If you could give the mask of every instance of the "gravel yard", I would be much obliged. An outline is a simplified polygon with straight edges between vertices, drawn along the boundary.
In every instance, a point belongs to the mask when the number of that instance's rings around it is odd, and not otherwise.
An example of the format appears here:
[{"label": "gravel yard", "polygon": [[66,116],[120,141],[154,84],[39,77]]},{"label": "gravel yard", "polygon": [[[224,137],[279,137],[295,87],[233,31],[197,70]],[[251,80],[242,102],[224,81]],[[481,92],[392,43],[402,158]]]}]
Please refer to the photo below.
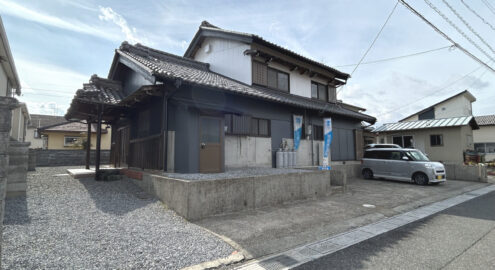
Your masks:
[{"label": "gravel yard", "polygon": [[234,251],[232,247],[200,227],[190,223],[166,208],[162,203],[143,192],[134,184],[126,180],[107,182],[97,182],[93,180],[76,180],[66,175],[66,167],[53,167],[51,168],[37,168],[36,172],[28,173],[28,188],[26,197],[7,199],[4,224],[2,255],[2,268],[7,269],[127,269],[176,269],[228,256]]},{"label": "gravel yard", "polygon": [[219,179],[240,178],[254,176],[261,176],[283,174],[301,172],[307,172],[308,170],[288,168],[278,168],[256,167],[251,168],[231,169],[226,171],[222,173],[206,173],[208,174],[200,173],[183,174],[181,173],[164,173],[163,175],[167,177],[179,179],[190,180],[214,180]]}]

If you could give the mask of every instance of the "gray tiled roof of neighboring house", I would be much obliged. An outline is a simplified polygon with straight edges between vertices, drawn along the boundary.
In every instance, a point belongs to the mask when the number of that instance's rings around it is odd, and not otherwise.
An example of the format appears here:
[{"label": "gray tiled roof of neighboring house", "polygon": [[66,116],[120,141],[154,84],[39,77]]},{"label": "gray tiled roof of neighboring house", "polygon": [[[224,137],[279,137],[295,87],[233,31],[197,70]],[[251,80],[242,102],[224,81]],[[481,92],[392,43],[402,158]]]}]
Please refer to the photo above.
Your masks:
[{"label": "gray tiled roof of neighboring house", "polygon": [[473,116],[465,116],[461,117],[457,117],[437,119],[431,119],[415,121],[401,122],[385,124],[380,127],[376,128],[373,132],[391,132],[407,130],[413,130],[433,128],[453,127],[458,126],[471,125],[476,127],[478,126]]},{"label": "gray tiled roof of neighboring house", "polygon": [[117,51],[119,55],[128,59],[144,70],[157,78],[168,79],[179,79],[186,83],[219,89],[232,92],[238,94],[259,98],[274,102],[311,109],[318,110],[365,121],[373,123],[377,120],[374,117],[347,109],[338,104],[325,102],[261,87],[254,87],[210,71],[208,64],[196,61],[167,53],[137,44],[133,46],[125,42],[121,46]]},{"label": "gray tiled roof of neighboring house", "polygon": [[[40,129],[44,131],[61,132],[87,132],[87,125],[86,123],[76,122],[69,122],[65,121],[65,123],[56,124],[54,125],[42,128]],[[92,124],[91,127],[91,131],[92,133],[96,133],[96,124]],[[101,132],[106,133],[106,129],[103,128]]]},{"label": "gray tiled roof of neighboring house", "polygon": [[485,115],[483,116],[475,116],[476,121],[478,124],[480,126],[495,125],[495,115]]},{"label": "gray tiled roof of neighboring house", "polygon": [[28,126],[28,127],[33,128],[38,128],[40,127],[49,126],[61,123],[67,122],[67,120],[62,116],[45,115],[39,114],[32,114],[30,115],[31,119]]}]

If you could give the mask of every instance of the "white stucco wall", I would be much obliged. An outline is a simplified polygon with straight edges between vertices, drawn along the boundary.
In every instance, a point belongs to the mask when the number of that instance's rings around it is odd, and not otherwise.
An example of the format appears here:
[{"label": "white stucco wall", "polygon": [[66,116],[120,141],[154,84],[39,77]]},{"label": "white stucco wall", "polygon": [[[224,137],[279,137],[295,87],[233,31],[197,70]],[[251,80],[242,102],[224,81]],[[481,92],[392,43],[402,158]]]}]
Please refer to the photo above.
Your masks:
[{"label": "white stucco wall", "polygon": [[[418,149],[424,152],[429,156],[430,160],[451,163],[463,163],[463,151],[470,149],[475,149],[472,141],[473,133],[472,129],[468,126],[464,126],[462,127],[454,127],[419,130],[399,132],[392,134],[380,134],[378,140],[379,141],[383,138],[385,139],[385,143],[393,143],[393,136],[413,136],[413,140],[414,148]],[[430,141],[430,135],[442,135],[443,139],[443,146],[431,146]]]},{"label": "white stucco wall", "polygon": [[250,45],[239,42],[217,38],[206,38],[203,42],[201,48],[199,48],[194,57],[195,60],[211,64],[210,65],[210,69],[215,72],[245,83],[251,85],[252,83],[252,66],[251,57],[248,55],[244,55],[244,51],[250,49]]},{"label": "white stucco wall", "polygon": [[7,77],[3,67],[4,66],[0,64],[0,96],[6,96],[7,94]]},{"label": "white stucco wall", "polygon": [[461,95],[449,100],[435,106],[435,118],[437,119],[441,118],[445,118],[465,116],[472,116],[472,109],[471,102],[463,95]]},{"label": "white stucco wall", "polygon": [[26,120],[24,115],[22,111],[22,107],[20,106],[12,110],[11,129],[10,133],[10,137],[18,141],[23,142],[24,140],[24,135],[26,124]]},{"label": "white stucco wall", "polygon": [[[456,117],[467,116],[472,116],[472,103],[465,95],[461,95],[454,98],[445,101],[439,104],[434,107],[435,115],[435,119]],[[418,121],[418,113],[403,120],[403,122],[412,121]]]},{"label": "white stucco wall", "polygon": [[28,128],[26,131],[26,136],[25,141],[31,143],[29,147],[34,149],[43,148],[43,139],[41,138],[35,138],[34,136],[35,128]]}]

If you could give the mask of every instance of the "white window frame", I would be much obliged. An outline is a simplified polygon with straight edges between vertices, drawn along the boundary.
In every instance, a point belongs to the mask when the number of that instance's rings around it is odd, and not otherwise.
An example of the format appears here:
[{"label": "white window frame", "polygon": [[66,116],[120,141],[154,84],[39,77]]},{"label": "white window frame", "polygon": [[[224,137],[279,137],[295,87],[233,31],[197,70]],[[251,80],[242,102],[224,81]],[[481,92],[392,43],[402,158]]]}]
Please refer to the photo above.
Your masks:
[{"label": "white window frame", "polygon": [[64,136],[64,146],[67,147],[74,146],[74,143],[68,144],[66,140],[68,138],[76,138],[78,142],[80,139],[81,141],[81,137],[79,136]]}]

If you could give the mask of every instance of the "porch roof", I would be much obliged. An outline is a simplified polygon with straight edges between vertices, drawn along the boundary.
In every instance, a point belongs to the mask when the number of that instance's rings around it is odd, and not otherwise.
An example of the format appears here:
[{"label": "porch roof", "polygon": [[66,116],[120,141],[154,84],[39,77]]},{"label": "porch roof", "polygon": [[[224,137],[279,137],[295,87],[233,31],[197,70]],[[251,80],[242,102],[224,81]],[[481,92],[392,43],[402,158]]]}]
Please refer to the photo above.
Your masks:
[{"label": "porch roof", "polygon": [[[83,88],[76,91],[75,95],[65,116],[66,120],[79,120],[91,118],[96,118],[97,105],[104,105],[104,110],[107,112],[120,108],[119,103],[123,100],[124,96],[120,82],[101,78],[96,75],[92,75],[88,83],[83,84]],[[104,117],[108,113],[103,113]]]},{"label": "porch roof", "polygon": [[[130,61],[148,75],[153,76],[159,80],[178,80],[185,83],[222,90],[284,104],[331,113],[372,123],[376,121],[374,117],[344,108],[340,103],[330,103],[304,97],[269,89],[263,87],[251,86],[211,71],[208,64],[196,61],[157,50],[138,44],[132,46],[125,41],[116,53],[121,57]],[[112,68],[115,69],[115,61]]]}]

